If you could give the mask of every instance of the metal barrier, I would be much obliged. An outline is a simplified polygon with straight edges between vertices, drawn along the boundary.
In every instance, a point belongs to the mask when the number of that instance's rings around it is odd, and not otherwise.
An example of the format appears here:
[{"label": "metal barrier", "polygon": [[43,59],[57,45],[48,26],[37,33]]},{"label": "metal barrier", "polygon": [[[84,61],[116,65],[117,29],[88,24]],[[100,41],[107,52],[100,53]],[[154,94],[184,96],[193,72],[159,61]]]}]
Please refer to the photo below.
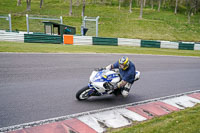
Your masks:
[{"label": "metal barrier", "polygon": [[55,20],[60,21],[61,24],[63,24],[63,18],[61,15],[59,19],[57,18],[45,18],[33,17],[29,17],[28,13],[27,15],[26,13],[26,18],[27,28],[27,32],[29,35],[29,19],[33,19],[46,20]]},{"label": "metal barrier", "polygon": [[11,14],[8,14],[8,17],[4,16],[0,16],[0,18],[5,19],[8,21],[9,21],[9,29],[11,33],[12,31],[12,27],[11,18]]},{"label": "metal barrier", "polygon": [[87,28],[86,23],[86,21],[91,21],[96,22],[96,37],[98,37],[98,24],[99,16],[95,17],[89,17],[85,16],[83,19],[83,28],[81,29],[82,31],[81,32],[82,36],[84,34],[83,29],[86,28]]}]

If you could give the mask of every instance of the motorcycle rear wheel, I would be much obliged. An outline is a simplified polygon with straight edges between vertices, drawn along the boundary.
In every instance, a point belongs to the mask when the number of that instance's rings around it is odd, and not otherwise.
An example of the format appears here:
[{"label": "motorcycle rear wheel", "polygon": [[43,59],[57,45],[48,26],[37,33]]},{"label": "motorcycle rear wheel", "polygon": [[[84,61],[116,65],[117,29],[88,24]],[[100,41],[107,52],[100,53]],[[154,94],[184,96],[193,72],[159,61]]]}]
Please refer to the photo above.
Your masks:
[{"label": "motorcycle rear wheel", "polygon": [[88,99],[91,95],[90,96],[88,92],[92,90],[87,86],[86,86],[84,87],[77,92],[76,95],[77,100],[79,100],[79,101]]}]

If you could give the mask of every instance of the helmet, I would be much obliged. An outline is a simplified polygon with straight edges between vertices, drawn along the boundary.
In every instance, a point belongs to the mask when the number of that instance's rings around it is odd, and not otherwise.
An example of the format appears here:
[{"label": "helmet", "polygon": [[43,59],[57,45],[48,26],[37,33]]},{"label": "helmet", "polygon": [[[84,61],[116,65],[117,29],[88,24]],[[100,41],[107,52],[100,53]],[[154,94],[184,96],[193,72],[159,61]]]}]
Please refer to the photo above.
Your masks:
[{"label": "helmet", "polygon": [[120,59],[119,60],[119,66],[122,70],[126,70],[129,66],[129,60],[127,56],[125,56]]}]

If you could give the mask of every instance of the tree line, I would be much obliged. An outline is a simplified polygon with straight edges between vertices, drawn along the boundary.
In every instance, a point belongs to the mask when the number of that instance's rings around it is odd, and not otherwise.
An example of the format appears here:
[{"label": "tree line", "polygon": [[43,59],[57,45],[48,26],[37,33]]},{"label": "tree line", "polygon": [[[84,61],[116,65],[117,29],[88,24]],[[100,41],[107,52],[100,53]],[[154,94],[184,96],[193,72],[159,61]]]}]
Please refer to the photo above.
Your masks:
[{"label": "tree line", "polygon": [[[197,14],[199,11],[200,13],[200,0],[116,0],[118,1],[110,0],[99,0],[101,1],[95,0],[88,0],[90,1],[86,3],[86,0],[81,0],[82,6],[82,12],[81,16],[85,16],[85,12],[86,4],[109,4],[118,3],[118,9],[120,10],[122,5],[126,7],[127,5],[129,8],[129,13],[133,13],[132,8],[133,10],[133,6],[135,7],[139,7],[140,9],[140,14],[139,18],[142,19],[143,17],[143,9],[147,7],[149,7],[152,9],[158,8],[156,9],[159,13],[161,9],[162,8],[167,8],[174,9],[174,12],[175,16],[178,12],[179,14],[179,7],[181,7],[181,6],[186,8],[185,14],[187,15],[188,19],[188,23],[190,23],[191,16]],[[72,13],[72,8],[73,4],[72,0],[59,0],[65,2],[69,1],[69,16],[71,16],[73,12]],[[27,9],[25,10],[30,11],[31,9],[31,0],[26,0]],[[41,9],[45,0],[40,0],[40,4],[39,6]],[[21,4],[21,0],[17,0],[17,6],[20,6]],[[80,1],[78,0],[76,0],[76,6],[78,6],[80,5]]]}]

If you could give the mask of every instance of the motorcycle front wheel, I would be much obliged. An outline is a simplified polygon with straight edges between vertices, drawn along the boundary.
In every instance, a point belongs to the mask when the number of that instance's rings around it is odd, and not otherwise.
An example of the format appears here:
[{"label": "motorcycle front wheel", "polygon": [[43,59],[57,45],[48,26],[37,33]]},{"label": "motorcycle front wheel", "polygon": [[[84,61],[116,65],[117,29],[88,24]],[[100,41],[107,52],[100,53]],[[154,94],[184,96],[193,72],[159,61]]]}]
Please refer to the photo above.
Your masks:
[{"label": "motorcycle front wheel", "polygon": [[77,100],[84,100],[88,99],[91,95],[89,95],[89,91],[91,91],[91,89],[87,86],[84,87],[77,92],[76,95]]}]

